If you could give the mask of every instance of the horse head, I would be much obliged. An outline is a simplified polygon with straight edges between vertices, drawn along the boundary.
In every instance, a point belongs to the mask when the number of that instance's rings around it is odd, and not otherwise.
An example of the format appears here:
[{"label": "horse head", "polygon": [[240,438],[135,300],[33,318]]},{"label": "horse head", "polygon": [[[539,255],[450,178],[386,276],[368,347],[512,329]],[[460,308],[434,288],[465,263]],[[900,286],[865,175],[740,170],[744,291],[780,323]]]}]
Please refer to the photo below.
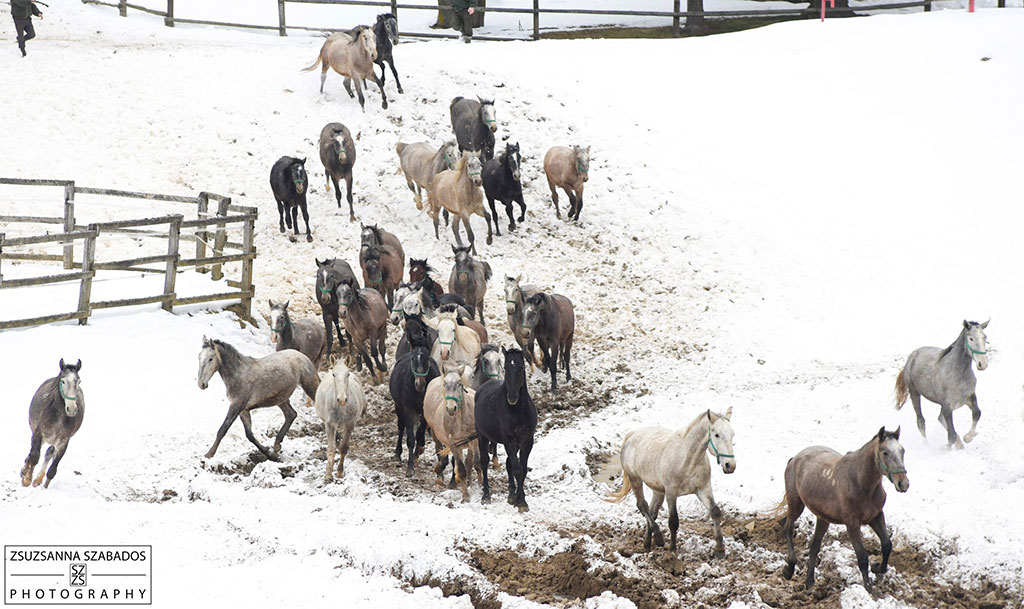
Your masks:
[{"label": "horse head", "polygon": [[462,405],[465,397],[465,388],[463,383],[462,376],[466,368],[463,364],[454,372],[450,372],[446,374],[443,380],[443,387],[446,412],[450,416],[455,416]]},{"label": "horse head", "polygon": [[204,336],[201,350],[199,354],[198,385],[201,390],[205,390],[208,386],[209,381],[212,376],[219,368],[221,360],[221,356],[215,341]]},{"label": "horse head", "polygon": [[980,324],[976,322],[970,322],[965,319],[963,323],[964,329],[963,333],[965,336],[965,347],[969,352],[972,359],[977,365],[979,371],[986,370],[988,363],[988,355],[987,338],[983,330],[989,325],[990,320]]},{"label": "horse head", "polygon": [[270,314],[271,338],[271,342],[276,344],[280,339],[284,329],[290,322],[287,310],[290,300],[283,303],[275,303],[271,300],[268,300],[271,309]]},{"label": "horse head", "polygon": [[391,13],[384,13],[377,16],[377,23],[382,25],[385,34],[393,45],[398,43],[399,32],[398,34],[397,18]]},{"label": "horse head", "polygon": [[504,357],[504,365],[505,373],[504,384],[506,391],[506,399],[509,406],[517,406],[521,393],[526,389],[526,377],[524,357],[522,350],[516,348],[508,349],[502,347],[501,352]]},{"label": "horse head", "polygon": [[403,306],[403,302],[413,291],[411,284],[407,283],[402,283],[395,292],[393,301],[394,305],[390,310],[389,317],[389,322],[393,325],[398,325],[402,322]]},{"label": "horse head", "polygon": [[421,393],[425,390],[432,360],[427,348],[422,346],[418,346],[413,348],[412,354],[410,360],[410,368],[414,378],[414,386],[416,391]]},{"label": "horse head", "polygon": [[369,28],[365,28],[360,31],[358,35],[358,41],[364,53],[369,57],[371,61],[375,61],[378,57],[376,38],[373,31]]},{"label": "horse head", "polygon": [[287,172],[288,178],[294,186],[296,193],[300,195],[305,192],[307,183],[307,175],[304,166],[306,159],[296,159],[287,167]]},{"label": "horse head", "polygon": [[336,289],[339,307],[338,311],[339,317],[343,319],[347,316],[348,308],[352,304],[356,297],[356,292],[351,285],[344,283],[340,283]]},{"label": "horse head", "polygon": [[477,371],[482,373],[487,380],[504,378],[502,365],[503,363],[501,355],[497,347],[493,345],[488,344],[483,346],[478,359]]},{"label": "horse head", "polygon": [[513,314],[516,306],[517,306],[521,298],[521,292],[520,288],[521,274],[515,278],[506,275],[504,284],[505,292],[506,308],[508,314]]},{"label": "horse head", "polygon": [[344,407],[348,400],[348,389],[350,372],[342,360],[337,362],[332,371],[332,376],[336,397],[338,407]]},{"label": "horse head", "polygon": [[457,337],[457,311],[446,307],[438,312],[437,330],[438,334],[438,342],[440,345],[440,359],[447,362],[452,353]]},{"label": "horse head", "polygon": [[80,359],[73,365],[65,364],[64,359],[59,359],[60,373],[58,379],[58,390],[64,402],[66,415],[70,417],[75,417],[79,411],[80,381],[79,374],[82,364]]},{"label": "horse head", "polygon": [[338,163],[343,166],[348,163],[348,151],[345,145],[345,141],[344,134],[340,131],[335,133],[333,140],[333,146]]},{"label": "horse head", "polygon": [[900,493],[906,492],[910,486],[904,463],[904,449],[899,442],[900,428],[893,432],[887,432],[883,426],[879,431],[877,436],[876,457],[876,464],[880,473],[888,478]]},{"label": "horse head", "polygon": [[370,247],[365,255],[365,259],[363,264],[363,268],[366,275],[368,287],[375,286],[383,285],[383,280],[380,256],[380,251],[373,247]]},{"label": "horse head", "polygon": [[715,414],[708,410],[707,415],[709,422],[709,429],[706,449],[711,456],[715,457],[717,463],[721,466],[724,473],[731,474],[736,470],[736,463],[733,451],[733,437],[734,433],[730,423],[732,408],[730,407],[724,415]]},{"label": "horse head", "polygon": [[468,284],[469,278],[472,273],[472,259],[470,255],[471,248],[468,246],[460,247],[452,246],[452,250],[455,258],[456,284],[464,286]]},{"label": "horse head", "polygon": [[451,140],[444,143],[442,147],[444,160],[446,169],[450,170],[454,170],[457,163],[460,157],[460,152],[456,140]]},{"label": "horse head", "polygon": [[496,125],[496,115],[494,105],[494,100],[488,100],[478,97],[478,99],[480,106],[479,116],[484,125],[489,129],[491,133],[495,133],[497,128]]},{"label": "horse head", "polygon": [[588,181],[589,177],[590,145],[585,148],[574,145],[572,149],[574,154],[576,170],[582,178],[584,182]]},{"label": "horse head", "polygon": [[474,186],[478,187],[482,185],[482,171],[483,165],[481,159],[481,152],[471,152],[467,151],[463,153],[466,157],[466,172]]},{"label": "horse head", "polygon": [[421,346],[429,349],[432,346],[427,326],[419,315],[405,315],[405,332],[408,343],[410,347],[414,347]]},{"label": "horse head", "polygon": [[520,165],[521,162],[518,142],[515,144],[507,144],[504,156],[505,156],[505,162],[514,180],[518,182],[521,178]]},{"label": "horse head", "polygon": [[532,338],[536,327],[541,319],[542,314],[549,306],[549,298],[547,294],[541,292],[534,295],[527,299],[523,311],[523,320],[521,326],[523,337],[527,339]]},{"label": "horse head", "polygon": [[318,268],[316,286],[317,292],[316,294],[318,302],[324,307],[330,305],[332,296],[341,282],[341,277],[334,270],[332,265],[333,259],[326,259],[322,262],[315,259]]}]

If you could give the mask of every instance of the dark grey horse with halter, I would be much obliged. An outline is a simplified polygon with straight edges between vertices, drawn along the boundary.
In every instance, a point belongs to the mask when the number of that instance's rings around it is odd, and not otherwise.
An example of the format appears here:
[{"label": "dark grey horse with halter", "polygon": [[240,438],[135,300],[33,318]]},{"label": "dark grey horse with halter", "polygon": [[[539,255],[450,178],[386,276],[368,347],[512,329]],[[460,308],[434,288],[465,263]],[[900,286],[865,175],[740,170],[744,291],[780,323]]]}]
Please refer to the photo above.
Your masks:
[{"label": "dark grey horse with halter", "polygon": [[[988,364],[988,353],[985,332],[989,322],[980,323],[965,321],[961,332],[955,341],[945,349],[934,347],[922,347],[912,352],[896,380],[896,408],[901,409],[909,396],[915,409],[918,427],[922,435],[926,437],[925,421],[921,409],[921,396],[940,405],[939,423],[946,429],[949,447],[963,448],[963,442],[971,442],[976,434],[976,427],[981,415],[976,394],[976,379],[971,364],[976,363],[979,371],[986,369]],[[972,425],[970,431],[961,440],[954,429],[952,412],[964,405],[968,405],[972,413]]]},{"label": "dark grey horse with halter", "polygon": [[[66,365],[61,358],[59,375],[43,382],[34,395],[30,405],[29,422],[32,434],[30,451],[21,472],[22,484],[37,486],[43,482],[44,473],[46,480],[43,488],[48,488],[67,449],[70,438],[78,431],[84,418],[84,394],[79,385],[79,374],[82,364],[80,359],[75,365]],[[40,456],[41,447],[44,442],[50,444],[43,461],[38,477],[33,481],[32,477]],[[47,464],[52,461],[47,471]]]}]

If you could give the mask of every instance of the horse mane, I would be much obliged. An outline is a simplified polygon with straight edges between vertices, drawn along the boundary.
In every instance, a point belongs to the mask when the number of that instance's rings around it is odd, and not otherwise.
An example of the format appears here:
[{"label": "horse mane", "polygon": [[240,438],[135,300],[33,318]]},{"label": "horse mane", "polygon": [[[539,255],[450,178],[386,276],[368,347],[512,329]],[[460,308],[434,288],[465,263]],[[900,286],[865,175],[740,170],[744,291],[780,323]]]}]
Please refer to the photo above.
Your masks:
[{"label": "horse mane", "polygon": [[691,430],[701,419],[701,418],[706,417],[710,414],[712,423],[722,416],[709,410],[700,414],[687,426],[682,435],[685,437]]},{"label": "horse mane", "polygon": [[[457,313],[459,305],[455,303],[445,304],[440,306],[437,310],[439,314],[444,313]],[[457,320],[459,318],[456,316]]]},{"label": "horse mane", "polygon": [[367,308],[367,302],[365,297],[362,293],[361,294],[362,290],[353,290],[354,296],[354,302],[359,305],[360,308]]},{"label": "horse mane", "polygon": [[458,96],[454,98],[450,104],[450,112],[458,102],[464,99],[462,96]]},{"label": "horse mane", "polygon": [[464,154],[460,155],[452,169],[453,172],[457,173],[462,173],[466,172],[467,164],[468,166],[469,154]]},{"label": "horse mane", "polygon": [[542,292],[538,292],[526,299],[526,302],[531,304],[538,305],[542,304],[548,297],[547,293]]},{"label": "horse mane", "polygon": [[494,105],[495,101],[494,99],[490,99],[490,100],[483,98],[478,98],[479,101],[481,105],[481,107],[487,105]]},{"label": "horse mane", "polygon": [[[939,359],[945,356],[952,352],[952,351],[957,345],[963,341],[964,334],[968,331],[969,327],[964,327],[960,332],[955,340],[939,354]],[[969,326],[980,325],[976,322],[970,321],[972,322],[968,322]]]},{"label": "horse mane", "polygon": [[388,19],[397,19],[392,13],[388,12],[386,13],[378,14],[377,16],[377,20],[380,21],[385,21]]},{"label": "horse mane", "polygon": [[375,224],[371,225],[367,225],[366,228],[369,228],[373,232],[374,236],[379,244],[383,244],[382,230]]},{"label": "horse mane", "polygon": [[364,255],[365,259],[368,260],[380,261],[380,251],[377,246],[369,245],[365,254]]},{"label": "horse mane", "polygon": [[414,259],[410,258],[410,262],[409,265],[410,269],[417,266],[423,266],[425,273],[425,277],[431,273],[435,272],[435,269],[427,263],[427,259]]},{"label": "horse mane", "polygon": [[217,349],[221,357],[221,368],[223,372],[227,372],[229,376],[244,365],[247,358],[243,355],[234,347],[228,343],[217,339],[211,339],[210,343]]}]

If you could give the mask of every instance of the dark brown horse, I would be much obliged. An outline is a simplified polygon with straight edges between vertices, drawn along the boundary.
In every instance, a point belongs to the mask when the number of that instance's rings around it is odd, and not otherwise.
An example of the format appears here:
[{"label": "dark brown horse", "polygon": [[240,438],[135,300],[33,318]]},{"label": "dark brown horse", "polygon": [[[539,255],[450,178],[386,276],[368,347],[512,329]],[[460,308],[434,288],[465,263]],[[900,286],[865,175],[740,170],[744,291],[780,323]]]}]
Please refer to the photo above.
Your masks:
[{"label": "dark brown horse", "polygon": [[574,333],[574,309],[571,301],[563,295],[539,292],[526,300],[521,330],[525,339],[529,342],[535,338],[542,352],[542,364],[551,374],[551,392],[557,389],[556,375],[559,355],[561,355],[566,373],[566,382],[571,382],[570,359]]},{"label": "dark brown horse", "polygon": [[[355,290],[343,283],[338,289],[339,312],[344,321],[346,330],[358,351],[357,362],[357,369],[361,371],[362,363],[366,363],[369,374],[376,376],[373,369],[375,361],[377,369],[382,374],[387,371],[385,349],[388,312],[387,308],[378,292],[370,288]],[[369,355],[366,346],[369,341]],[[369,358],[371,354],[374,361]]]},{"label": "dark brown horse", "polygon": [[[415,283],[420,282],[429,274],[435,272],[435,269],[428,264],[426,259],[410,259],[409,266],[409,283]],[[431,286],[435,296],[440,297],[444,292],[443,287],[437,283],[432,283]]]},{"label": "dark brown horse", "polygon": [[376,289],[385,299],[389,309],[394,306],[394,292],[401,283],[405,260],[404,251],[400,242],[395,235],[373,225],[363,225],[362,229],[359,261],[366,287]]},{"label": "dark brown horse", "polygon": [[787,562],[782,574],[787,580],[793,576],[796,562],[794,546],[794,525],[806,506],[818,519],[810,542],[805,583],[808,589],[813,588],[815,567],[823,538],[831,523],[845,525],[855,552],[865,588],[871,590],[868,572],[868,557],[861,534],[861,525],[869,525],[879,537],[882,553],[882,562],[871,567],[876,574],[886,573],[892,548],[883,513],[886,496],[882,483],[883,475],[889,478],[899,492],[906,492],[910,485],[904,465],[904,450],[899,441],[900,429],[890,433],[883,428],[860,449],[843,455],[827,447],[815,446],[804,449],[788,462],[785,472],[786,495],[780,507],[789,505],[783,525],[788,546]]}]

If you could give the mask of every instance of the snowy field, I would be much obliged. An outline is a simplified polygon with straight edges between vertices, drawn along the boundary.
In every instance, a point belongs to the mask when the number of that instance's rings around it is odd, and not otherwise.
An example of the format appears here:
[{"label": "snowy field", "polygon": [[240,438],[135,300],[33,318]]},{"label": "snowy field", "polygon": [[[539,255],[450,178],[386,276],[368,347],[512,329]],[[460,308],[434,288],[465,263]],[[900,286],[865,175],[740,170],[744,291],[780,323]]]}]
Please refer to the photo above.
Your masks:
[{"label": "snowy field", "polygon": [[[153,544],[156,606],[220,603],[421,607],[583,605],[590,607],[1019,607],[1024,597],[1024,324],[1022,301],[1020,143],[1024,137],[1024,10],[953,11],[781,24],[736,34],[674,41],[594,40],[499,43],[415,42],[395,51],[405,95],[388,82],[389,110],[372,89],[362,113],[332,73],[321,96],[318,76],[298,71],[315,60],[321,40],[200,28],[166,28],[157,20],[119,18],[113,10],[54,0],[24,61],[18,56],[9,24],[0,33],[0,176],[70,179],[92,186],[191,195],[205,189],[257,208],[256,313],[267,316],[267,299],[289,299],[298,315],[319,316],[313,297],[313,258],[337,256],[356,264],[359,229],[325,192],[315,142],[324,123],[341,120],[357,138],[356,215],[398,234],[408,256],[427,257],[445,282],[451,266],[450,231],[436,240],[397,170],[395,142],[449,138],[448,103],[456,94],[496,97],[500,141],[521,143],[528,218],[516,232],[485,243],[483,221],[473,219],[480,256],[495,268],[485,307],[492,342],[510,345],[500,289],[506,273],[569,296],[577,308],[573,382],[552,396],[540,371],[529,379],[542,416],[526,486],[531,511],[522,515],[503,502],[482,506],[477,484],[464,506],[457,491],[434,489],[429,447],[410,481],[390,458],[396,431],[386,386],[368,386],[370,411],[354,438],[343,481],[323,486],[324,430],[312,409],[293,396],[299,416],[283,446],[282,463],[263,462],[235,424],[213,459],[203,459],[228,404],[217,376],[205,392],[196,387],[196,358],[203,335],[224,339],[251,356],[272,351],[266,322],[254,328],[225,311],[166,313],[154,307],[72,324],[1,333],[0,540],[5,544]],[[823,444],[844,452],[862,446],[881,427],[901,426],[911,490],[898,495],[887,481],[886,517],[895,543],[891,569],[870,595],[863,589],[846,535],[833,526],[822,549],[816,598],[800,588],[810,517],[800,521],[798,578],[782,580],[784,542],[766,515],[782,497],[785,461],[807,445]],[[664,549],[641,553],[641,519],[631,500],[609,505],[599,498],[620,484],[611,460],[627,430],[646,425],[685,426],[702,411],[733,408],[738,472],[713,471],[714,493],[725,514],[727,558],[715,561],[707,513],[694,497],[680,498],[682,544],[677,560]],[[911,409],[893,410],[893,382],[908,353],[920,345],[950,345],[964,321],[989,319],[991,366],[978,374],[979,436],[962,451],[946,451],[934,404],[925,404],[929,439],[918,436]],[[28,448],[27,406],[38,384],[56,373],[59,358],[80,359],[88,412],[50,489],[22,488],[17,476]],[[579,224],[556,221],[540,166],[546,148],[571,142],[592,146],[591,175]],[[277,213],[267,182],[269,167],[282,155],[309,157],[312,243],[291,243],[277,232]],[[31,302],[0,303],[0,319],[46,301],[45,289],[19,290]],[[256,434],[267,439],[281,424],[279,411],[255,413]],[[970,427],[964,408],[953,417],[961,434]],[[45,211],[21,214],[58,215],[59,197]],[[491,477],[500,499],[504,472]],[[389,333],[389,363],[399,336]]]}]

